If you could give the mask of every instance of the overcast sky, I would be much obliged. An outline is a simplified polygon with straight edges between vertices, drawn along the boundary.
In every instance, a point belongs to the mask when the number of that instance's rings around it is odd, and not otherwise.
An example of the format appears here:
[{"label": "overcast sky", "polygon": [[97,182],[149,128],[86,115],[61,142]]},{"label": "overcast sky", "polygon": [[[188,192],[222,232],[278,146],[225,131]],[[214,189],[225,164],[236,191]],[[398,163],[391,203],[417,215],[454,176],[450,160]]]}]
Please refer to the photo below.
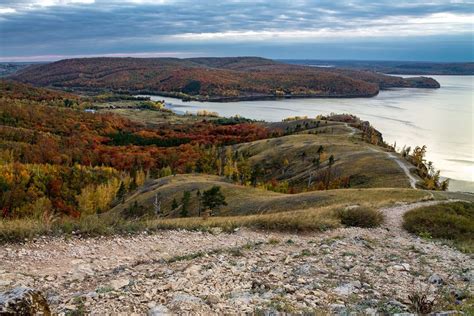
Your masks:
[{"label": "overcast sky", "polygon": [[352,0],[344,1],[330,0],[314,1],[308,0],[274,1],[252,0],[193,0],[0,0],[0,61],[38,61],[97,55],[114,56],[135,56],[139,57],[158,56],[190,57],[195,56],[260,56],[274,58],[329,59],[425,60],[430,61],[473,61],[474,1],[468,0],[388,0],[374,1]]}]

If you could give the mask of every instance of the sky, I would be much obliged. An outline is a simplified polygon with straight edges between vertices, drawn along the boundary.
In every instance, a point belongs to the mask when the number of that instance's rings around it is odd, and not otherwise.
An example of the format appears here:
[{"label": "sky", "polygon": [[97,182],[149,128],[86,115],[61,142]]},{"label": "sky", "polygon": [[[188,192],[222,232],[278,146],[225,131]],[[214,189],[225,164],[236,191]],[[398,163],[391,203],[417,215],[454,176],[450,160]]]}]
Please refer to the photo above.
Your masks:
[{"label": "sky", "polygon": [[151,57],[248,56],[259,56],[277,59],[327,59],[441,61],[450,62],[474,60],[474,0],[385,0],[375,1],[353,0],[293,0],[289,1],[237,0],[80,0],[0,0],[0,62],[11,61],[48,61],[78,57],[111,56]]}]

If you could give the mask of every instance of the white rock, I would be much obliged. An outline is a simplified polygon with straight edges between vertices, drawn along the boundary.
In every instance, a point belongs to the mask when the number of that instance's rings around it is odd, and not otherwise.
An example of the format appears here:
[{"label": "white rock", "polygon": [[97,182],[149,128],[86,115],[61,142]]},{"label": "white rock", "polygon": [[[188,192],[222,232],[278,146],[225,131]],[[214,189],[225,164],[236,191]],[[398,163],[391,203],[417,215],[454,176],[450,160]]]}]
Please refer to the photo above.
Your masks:
[{"label": "white rock", "polygon": [[114,290],[118,290],[130,284],[130,280],[126,278],[119,278],[121,279],[112,280],[110,283],[110,287],[114,289]]}]

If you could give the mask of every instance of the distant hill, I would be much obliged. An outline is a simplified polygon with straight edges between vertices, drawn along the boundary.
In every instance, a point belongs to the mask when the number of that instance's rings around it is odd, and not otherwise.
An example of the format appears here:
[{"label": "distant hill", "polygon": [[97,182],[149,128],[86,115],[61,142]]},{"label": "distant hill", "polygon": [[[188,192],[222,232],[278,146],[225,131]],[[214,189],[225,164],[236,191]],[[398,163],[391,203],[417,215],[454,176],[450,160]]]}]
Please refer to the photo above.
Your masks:
[{"label": "distant hill", "polygon": [[0,77],[4,77],[12,74],[33,64],[39,64],[39,63],[19,62],[0,62]]},{"label": "distant hill", "polygon": [[409,87],[438,88],[439,84],[435,80],[428,78],[406,79],[365,71],[333,69],[321,69],[307,66],[293,65],[256,57],[233,57],[229,58],[193,58],[187,59],[165,58],[88,58],[63,60],[48,64],[31,66],[18,72],[10,78],[40,86],[86,90],[109,90],[133,93],[146,93],[173,96],[185,99],[220,101],[285,97],[368,97],[376,95],[380,89],[395,87]]},{"label": "distant hill", "polygon": [[362,61],[340,60],[282,60],[282,62],[286,62],[292,64],[304,65],[321,68],[335,67],[340,68],[379,72],[387,74],[414,75],[474,75],[474,62],[445,63],[437,62],[424,62],[390,61]]}]

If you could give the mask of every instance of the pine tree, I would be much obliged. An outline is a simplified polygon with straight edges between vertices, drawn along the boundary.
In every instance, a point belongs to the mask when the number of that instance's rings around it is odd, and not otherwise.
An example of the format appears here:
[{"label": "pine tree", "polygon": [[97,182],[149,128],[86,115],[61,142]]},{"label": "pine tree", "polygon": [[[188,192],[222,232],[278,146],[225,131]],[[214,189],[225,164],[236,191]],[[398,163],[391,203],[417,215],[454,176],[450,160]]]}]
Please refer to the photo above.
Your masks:
[{"label": "pine tree", "polygon": [[197,190],[196,197],[197,195],[198,203],[198,215],[200,218],[201,214],[201,191],[199,190]]},{"label": "pine tree", "polygon": [[328,165],[327,177],[326,184],[326,190],[329,189],[330,182],[331,176],[331,170],[333,165],[335,161],[334,157],[332,154],[329,158]]},{"label": "pine tree", "polygon": [[176,198],[173,198],[173,200],[171,206],[171,210],[175,210],[179,206],[176,200]]},{"label": "pine tree", "polygon": [[183,217],[187,217],[188,215],[188,211],[191,197],[191,193],[189,191],[185,191],[183,192],[182,203],[181,216]]},{"label": "pine tree", "polygon": [[116,198],[121,202],[119,203],[123,203],[125,202],[125,198],[127,191],[124,182],[122,181],[118,190],[116,194]]},{"label": "pine tree", "polygon": [[208,190],[204,191],[202,195],[202,202],[203,206],[209,209],[214,213],[219,210],[220,206],[225,205],[223,206],[227,205],[226,200],[225,202],[225,198],[220,189],[222,188],[219,186],[214,186]]}]

